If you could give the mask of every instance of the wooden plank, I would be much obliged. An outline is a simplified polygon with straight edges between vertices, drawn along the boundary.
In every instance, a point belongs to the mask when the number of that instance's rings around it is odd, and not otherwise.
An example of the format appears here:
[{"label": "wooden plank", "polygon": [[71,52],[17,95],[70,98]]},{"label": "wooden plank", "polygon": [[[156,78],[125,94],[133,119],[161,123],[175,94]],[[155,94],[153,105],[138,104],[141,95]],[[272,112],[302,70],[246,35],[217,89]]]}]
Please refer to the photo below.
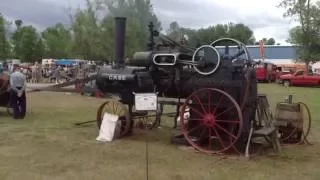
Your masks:
[{"label": "wooden plank", "polygon": [[254,131],[255,136],[256,135],[260,135],[267,136],[269,135],[277,129],[274,127],[264,127],[264,128]]}]

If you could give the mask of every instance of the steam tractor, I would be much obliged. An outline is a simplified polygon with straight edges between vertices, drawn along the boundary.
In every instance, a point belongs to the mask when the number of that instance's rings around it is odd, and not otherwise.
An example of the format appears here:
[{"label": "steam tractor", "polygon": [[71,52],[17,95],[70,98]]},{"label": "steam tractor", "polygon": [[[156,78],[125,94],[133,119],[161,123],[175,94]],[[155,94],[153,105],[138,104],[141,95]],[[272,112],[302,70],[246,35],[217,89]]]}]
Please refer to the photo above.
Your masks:
[{"label": "steam tractor", "polygon": [[[256,73],[253,67],[254,63],[245,45],[237,40],[229,38],[221,38],[208,45],[203,45],[196,49],[182,45],[156,32],[151,22],[149,26],[150,37],[146,52],[136,52],[127,64],[124,60],[126,18],[118,17],[115,20],[116,31],[115,38],[115,66],[100,69],[96,76],[96,85],[102,91],[117,95],[119,102],[111,104],[109,100],[99,108],[97,115],[98,126],[100,127],[106,107],[113,109],[113,113],[118,114],[120,118],[118,137],[122,137],[131,133],[134,118],[137,114],[134,109],[134,93],[146,93],[150,92],[157,93],[158,97],[173,98],[178,100],[177,104],[181,110],[179,115],[182,125],[182,134],[189,144],[202,152],[211,153],[223,152],[248,141],[252,128],[257,128],[255,117],[257,105],[257,86]],[[183,116],[187,110],[190,114],[189,119]],[[237,46],[236,50],[230,51],[230,46]]]}]

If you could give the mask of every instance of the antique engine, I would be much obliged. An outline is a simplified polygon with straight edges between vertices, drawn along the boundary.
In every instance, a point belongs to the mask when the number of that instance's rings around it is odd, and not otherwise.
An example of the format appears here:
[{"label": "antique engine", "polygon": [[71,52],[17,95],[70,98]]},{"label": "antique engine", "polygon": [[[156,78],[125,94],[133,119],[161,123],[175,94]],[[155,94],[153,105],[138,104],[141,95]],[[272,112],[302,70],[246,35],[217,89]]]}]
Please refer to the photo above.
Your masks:
[{"label": "antique engine", "polygon": [[[116,49],[115,65],[113,67],[103,68],[98,72],[96,84],[101,91],[119,95],[122,103],[127,104],[131,108],[134,104],[134,97],[133,92],[157,92],[159,96],[172,98],[185,99],[185,103],[182,106],[182,112],[190,107],[193,111],[189,120],[185,123],[190,125],[183,130],[184,135],[193,146],[197,146],[201,149],[201,145],[197,144],[192,140],[194,136],[205,133],[207,137],[219,140],[220,146],[217,150],[210,150],[215,152],[224,150],[233,146],[242,137],[247,135],[250,129],[251,123],[255,118],[257,91],[257,84],[252,60],[245,45],[239,41],[229,38],[222,38],[215,41],[208,45],[204,45],[196,49],[184,46],[174,41],[167,37],[159,35],[159,33],[154,30],[152,22],[149,26],[150,36],[147,52],[136,52],[125,66],[124,59],[125,28],[126,18],[115,18],[116,31],[115,39]],[[197,125],[205,127],[205,129],[199,130]],[[199,122],[190,120],[193,119],[202,119]]]}]

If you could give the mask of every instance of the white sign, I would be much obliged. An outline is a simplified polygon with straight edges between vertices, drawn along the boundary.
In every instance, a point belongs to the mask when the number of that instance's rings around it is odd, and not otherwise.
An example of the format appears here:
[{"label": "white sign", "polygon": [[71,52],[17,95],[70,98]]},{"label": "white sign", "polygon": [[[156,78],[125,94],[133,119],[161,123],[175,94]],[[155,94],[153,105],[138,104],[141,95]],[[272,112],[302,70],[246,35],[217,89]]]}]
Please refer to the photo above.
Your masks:
[{"label": "white sign", "polygon": [[135,93],[135,106],[136,110],[141,111],[156,111],[157,109],[157,94],[155,93]]}]

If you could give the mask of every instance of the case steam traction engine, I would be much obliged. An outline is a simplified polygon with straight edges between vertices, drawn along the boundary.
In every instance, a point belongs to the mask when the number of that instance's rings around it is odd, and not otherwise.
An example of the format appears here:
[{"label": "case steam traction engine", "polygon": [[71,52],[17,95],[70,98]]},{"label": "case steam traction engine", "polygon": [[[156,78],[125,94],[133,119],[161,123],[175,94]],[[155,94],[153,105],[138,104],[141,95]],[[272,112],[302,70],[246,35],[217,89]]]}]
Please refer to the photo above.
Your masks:
[{"label": "case steam traction engine", "polygon": [[[212,154],[226,151],[239,145],[245,145],[250,139],[252,128],[256,129],[256,119],[257,85],[255,71],[253,67],[253,62],[245,45],[237,40],[229,38],[218,39],[209,45],[204,45],[196,49],[189,48],[161,35],[153,29],[153,23],[149,24],[150,36],[147,52],[136,52],[131,60],[125,65],[124,58],[126,19],[118,16],[115,20],[116,29],[115,40],[116,48],[115,66],[103,68],[97,73],[96,86],[102,91],[120,96],[120,101],[108,101],[101,105],[97,114],[97,123],[100,128],[104,112],[108,111],[119,116],[117,138],[130,134],[133,127],[133,118],[138,115],[135,111],[135,93],[155,93],[160,97],[179,99],[178,104],[181,110],[179,115],[182,126],[182,133],[187,142],[200,151]],[[184,112],[190,112],[190,117],[185,119]],[[230,48],[231,45],[236,48]]]}]

